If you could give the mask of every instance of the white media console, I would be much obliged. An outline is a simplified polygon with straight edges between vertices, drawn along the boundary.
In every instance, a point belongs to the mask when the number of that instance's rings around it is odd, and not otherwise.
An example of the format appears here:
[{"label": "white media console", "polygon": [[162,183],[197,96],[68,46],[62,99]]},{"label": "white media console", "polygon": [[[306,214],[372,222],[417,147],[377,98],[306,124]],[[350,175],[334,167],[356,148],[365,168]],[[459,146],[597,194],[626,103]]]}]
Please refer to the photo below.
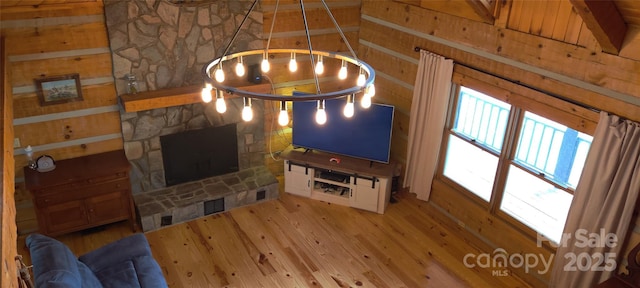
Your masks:
[{"label": "white media console", "polygon": [[284,164],[285,192],[322,201],[366,210],[383,214],[390,199],[392,179],[397,170],[395,164],[387,164],[333,154],[314,151],[306,151],[302,149],[294,149],[290,147],[281,153],[281,157],[285,159]]}]

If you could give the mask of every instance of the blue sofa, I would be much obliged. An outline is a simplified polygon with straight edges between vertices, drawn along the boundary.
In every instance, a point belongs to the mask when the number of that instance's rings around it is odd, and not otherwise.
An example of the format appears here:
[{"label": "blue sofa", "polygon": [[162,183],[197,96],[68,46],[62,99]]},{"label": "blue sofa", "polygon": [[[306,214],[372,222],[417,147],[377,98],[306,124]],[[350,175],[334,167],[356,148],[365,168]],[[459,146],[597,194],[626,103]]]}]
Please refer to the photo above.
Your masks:
[{"label": "blue sofa", "polygon": [[139,287],[168,287],[158,263],[152,257],[150,247],[143,233],[138,233],[113,242],[81,256],[77,258],[65,244],[47,236],[35,233],[28,236],[26,240],[26,244],[30,252],[33,268],[33,277],[36,287],[40,288],[77,287],[116,287],[120,288]]}]

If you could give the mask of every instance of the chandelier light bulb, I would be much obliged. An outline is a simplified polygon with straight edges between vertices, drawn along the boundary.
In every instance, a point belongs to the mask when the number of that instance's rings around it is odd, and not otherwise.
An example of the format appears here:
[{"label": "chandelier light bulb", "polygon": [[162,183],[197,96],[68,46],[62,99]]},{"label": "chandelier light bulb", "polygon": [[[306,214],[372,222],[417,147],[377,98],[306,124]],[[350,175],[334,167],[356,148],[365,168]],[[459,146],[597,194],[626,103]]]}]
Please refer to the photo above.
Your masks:
[{"label": "chandelier light bulb", "polygon": [[290,71],[292,72],[296,72],[298,68],[298,67],[297,63],[295,59],[295,54],[293,51],[291,54],[291,58],[288,66]]},{"label": "chandelier light bulb", "polygon": [[212,97],[211,92],[212,92],[212,88],[211,84],[207,83],[203,89],[202,88],[201,97],[203,101],[203,102],[208,103],[212,101]]},{"label": "chandelier light bulb", "polygon": [[251,98],[246,98],[245,96],[244,101],[244,107],[242,111],[242,115],[241,116],[244,121],[247,122],[251,121],[253,118],[253,112],[251,108]]},{"label": "chandelier light bulb", "polygon": [[371,97],[375,96],[376,90],[375,91],[375,86],[376,85],[372,84],[368,86],[365,91],[365,96]]},{"label": "chandelier light bulb", "polygon": [[324,70],[323,60],[321,55],[318,55],[318,60],[315,67],[315,72],[318,76],[319,75],[323,74]]},{"label": "chandelier light bulb", "polygon": [[224,72],[223,71],[221,66],[220,64],[216,70],[215,69],[214,76],[215,80],[220,83],[224,82],[225,78]]},{"label": "chandelier light bulb", "polygon": [[241,77],[245,75],[245,68],[243,64],[243,60],[241,56],[240,58],[239,56],[238,61],[235,67],[236,76]]},{"label": "chandelier light bulb", "polygon": [[367,109],[372,105],[371,97],[366,95],[364,96],[363,96],[360,103],[362,108]]},{"label": "chandelier light bulb", "polygon": [[281,101],[280,110],[278,118],[278,122],[280,126],[284,126],[288,125],[289,121],[289,116],[287,112],[286,102],[285,101]]},{"label": "chandelier light bulb", "polygon": [[320,125],[324,125],[325,124],[327,120],[327,116],[324,105],[324,100],[319,100],[318,102],[318,106],[315,117],[316,123]]},{"label": "chandelier light bulb", "polygon": [[263,73],[265,73],[269,72],[270,68],[270,64],[267,58],[264,58],[261,63],[261,69]]},{"label": "chandelier light bulb", "polygon": [[222,114],[223,113],[227,111],[226,103],[220,92],[216,98],[216,104],[215,102],[217,112]]},{"label": "chandelier light bulb", "polygon": [[252,120],[253,116],[253,112],[250,106],[245,106],[242,111],[242,119],[246,122],[248,122]]},{"label": "chandelier light bulb", "polygon": [[324,125],[326,122],[327,121],[327,117],[326,112],[324,108],[318,108],[318,109],[315,116],[316,123],[320,125]]},{"label": "chandelier light bulb", "polygon": [[349,118],[353,117],[355,108],[353,102],[347,102],[345,106],[343,112],[344,116],[348,118]]},{"label": "chandelier light bulb", "polygon": [[338,78],[341,80],[343,80],[347,78],[347,69],[345,61],[343,59],[342,64],[342,65],[340,69],[338,74]]},{"label": "chandelier light bulb", "polygon": [[361,71],[358,76],[356,84],[358,86],[363,87],[365,83],[366,79],[364,73]]},{"label": "chandelier light bulb", "polygon": [[279,112],[278,121],[278,122],[280,126],[284,126],[288,125],[289,121],[289,116],[286,110],[282,110]]}]

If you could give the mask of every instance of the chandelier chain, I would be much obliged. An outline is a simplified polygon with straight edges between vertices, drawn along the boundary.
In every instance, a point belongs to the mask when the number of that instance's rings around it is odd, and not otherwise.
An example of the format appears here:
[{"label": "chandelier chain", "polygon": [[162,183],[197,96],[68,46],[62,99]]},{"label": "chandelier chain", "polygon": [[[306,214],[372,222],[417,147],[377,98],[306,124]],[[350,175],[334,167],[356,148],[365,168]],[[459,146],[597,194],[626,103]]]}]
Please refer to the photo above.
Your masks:
[{"label": "chandelier chain", "polygon": [[346,37],[334,17],[325,1],[326,0],[321,0],[321,1],[325,8],[329,16],[341,37],[351,53],[353,58],[359,61],[355,53]]},{"label": "chandelier chain", "polygon": [[271,40],[273,31],[276,21],[277,14],[280,0],[277,0],[276,2],[275,9],[271,25],[268,38],[266,47],[265,52],[269,50]]},{"label": "chandelier chain", "polygon": [[[305,31],[306,37],[308,44],[310,62],[311,66],[309,67],[313,67],[315,61],[314,56],[312,52],[312,46],[310,38],[310,34],[309,32],[307,19],[305,10],[303,0],[300,0],[301,11],[304,24]],[[316,73],[312,73],[315,82],[317,94],[321,94],[318,76]]]}]

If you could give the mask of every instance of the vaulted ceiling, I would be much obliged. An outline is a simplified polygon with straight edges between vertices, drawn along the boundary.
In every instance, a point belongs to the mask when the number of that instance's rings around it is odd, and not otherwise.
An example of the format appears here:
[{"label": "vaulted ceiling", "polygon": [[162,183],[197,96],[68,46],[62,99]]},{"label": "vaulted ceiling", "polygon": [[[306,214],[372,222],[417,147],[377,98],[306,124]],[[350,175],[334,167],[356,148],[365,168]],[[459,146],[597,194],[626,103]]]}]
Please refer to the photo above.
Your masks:
[{"label": "vaulted ceiling", "polygon": [[504,0],[500,1],[490,0],[396,0],[396,1],[473,20],[504,27],[506,28],[574,44],[580,45],[581,37],[585,37],[586,29],[591,33],[603,51],[612,54],[619,54],[626,37],[631,34],[635,34],[640,27],[640,1],[636,0]]}]

